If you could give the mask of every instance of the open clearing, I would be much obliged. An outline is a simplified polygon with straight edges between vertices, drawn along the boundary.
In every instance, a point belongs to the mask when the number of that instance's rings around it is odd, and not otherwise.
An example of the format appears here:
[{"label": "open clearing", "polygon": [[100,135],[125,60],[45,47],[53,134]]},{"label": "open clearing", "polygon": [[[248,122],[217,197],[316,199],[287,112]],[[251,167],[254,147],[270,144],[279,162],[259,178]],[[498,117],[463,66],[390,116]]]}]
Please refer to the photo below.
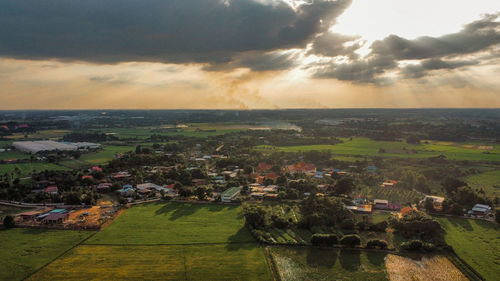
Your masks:
[{"label": "open clearing", "polygon": [[[314,145],[292,146],[282,146],[278,147],[268,146],[257,146],[256,149],[272,150],[276,150],[288,152],[325,151],[330,150],[333,154],[344,155],[353,155],[389,157],[420,158],[425,158],[443,155],[449,159],[460,160],[483,161],[500,161],[500,152],[499,146],[492,146],[493,150],[487,151],[477,149],[475,145],[462,145],[457,143],[439,142],[430,142],[426,144],[414,145],[405,142],[389,141],[376,141],[365,138],[353,138],[352,140],[343,138],[341,143],[333,145]],[[383,153],[379,153],[380,148],[386,151]]]},{"label": "open clearing", "polygon": [[0,230],[0,280],[19,280],[24,278],[36,270],[54,259],[61,254],[89,236],[93,232],[79,231],[56,230],[24,229],[20,228],[5,230]]},{"label": "open clearing", "polygon": [[498,280],[498,268],[500,268],[500,227],[490,222],[478,220],[450,217],[436,217],[445,231],[445,240],[447,244],[451,245],[459,257],[466,261],[472,267],[488,280]]},{"label": "open clearing", "polygon": [[248,244],[202,245],[188,246],[184,245],[156,246],[109,246],[85,245],[77,247],[61,258],[31,277],[30,280],[160,280],[272,280],[264,255],[264,250],[255,243]]},{"label": "open clearing", "polygon": [[110,225],[88,240],[87,244],[143,245],[166,244],[227,243],[253,242],[253,239],[245,227],[240,206],[215,205],[207,204],[163,203],[151,203],[134,206],[119,217]]}]

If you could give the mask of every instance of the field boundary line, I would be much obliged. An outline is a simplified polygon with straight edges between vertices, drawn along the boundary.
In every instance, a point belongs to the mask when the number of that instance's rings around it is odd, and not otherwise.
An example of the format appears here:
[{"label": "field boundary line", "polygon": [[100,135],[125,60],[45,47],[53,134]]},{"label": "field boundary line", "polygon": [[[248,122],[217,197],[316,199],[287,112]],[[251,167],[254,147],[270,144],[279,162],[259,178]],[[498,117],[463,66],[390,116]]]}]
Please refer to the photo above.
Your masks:
[{"label": "field boundary line", "polygon": [[82,245],[82,243],[89,239],[98,233],[99,232],[93,232],[92,234],[87,237],[83,239],[78,243],[74,245],[60,254],[56,256],[56,257],[45,264],[39,268],[29,274],[25,277],[20,280],[26,280],[43,269],[72,250],[77,247],[81,245]]},{"label": "field boundary line", "polygon": [[262,247],[264,251],[264,254],[266,259],[266,263],[267,263],[274,280],[277,281],[281,281],[281,278],[279,274],[278,268],[274,259],[269,249],[269,247]]},{"label": "field boundary line", "polygon": [[168,244],[164,243],[150,244],[136,244],[138,243],[130,244],[106,244],[92,243],[80,244],[83,246],[115,246],[119,247],[128,246],[193,246],[208,245],[206,246],[215,245],[236,245],[251,244],[255,244],[253,243],[259,244],[255,241],[249,241],[247,242],[229,242],[197,243],[190,243]]}]

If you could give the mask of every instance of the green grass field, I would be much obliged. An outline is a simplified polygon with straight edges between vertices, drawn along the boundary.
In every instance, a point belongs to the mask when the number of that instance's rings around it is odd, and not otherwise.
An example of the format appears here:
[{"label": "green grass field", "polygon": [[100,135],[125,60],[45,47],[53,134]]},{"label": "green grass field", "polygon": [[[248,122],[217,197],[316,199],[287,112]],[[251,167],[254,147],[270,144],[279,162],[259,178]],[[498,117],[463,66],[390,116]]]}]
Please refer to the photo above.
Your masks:
[{"label": "green grass field", "polygon": [[445,232],[445,240],[447,244],[451,245],[459,257],[464,260],[484,277],[488,280],[498,280],[500,264],[500,227],[490,222],[462,218],[442,217],[437,217]]},{"label": "green grass field", "polygon": [[[419,158],[425,158],[443,155],[450,159],[459,160],[484,161],[500,161],[500,150],[498,145],[493,148],[488,154],[482,150],[476,149],[474,145],[443,142],[431,142],[428,144],[412,145],[405,142],[376,141],[365,138],[353,138],[353,140],[346,139],[342,139],[343,142],[335,145],[314,145],[274,147],[270,146],[257,146],[256,149],[267,150],[275,150],[289,152],[303,152],[315,150],[320,151],[325,151],[330,150],[333,154],[342,155],[352,155],[390,157]],[[379,149],[384,149],[386,153],[379,153]],[[415,154],[412,150],[416,151]]]},{"label": "green grass field", "polygon": [[92,232],[76,231],[66,231],[27,229],[16,228],[7,230],[0,230],[0,280],[21,280],[36,270],[54,259],[61,254],[89,236]]},{"label": "green grass field", "polygon": [[157,246],[111,246],[85,245],[77,247],[67,254],[33,276],[28,280],[272,280],[264,255],[264,250],[255,243],[248,244],[204,245],[187,246],[183,245]]},{"label": "green grass field", "polygon": [[8,151],[6,152],[0,152],[0,161],[4,160],[17,159],[29,159],[31,155],[17,151]]},{"label": "green grass field", "polygon": [[0,174],[11,173],[13,173],[16,167],[21,171],[21,175],[28,176],[32,172],[40,172],[46,170],[70,170],[66,167],[60,166],[55,164],[47,163],[40,163],[34,162],[36,163],[31,163],[9,164],[0,164]]},{"label": "green grass field", "polygon": [[270,251],[282,281],[317,280],[388,280],[385,271],[385,253],[371,252],[353,251],[334,249],[320,249],[300,247],[295,248],[289,247],[270,247]]},{"label": "green grass field", "polygon": [[491,197],[500,196],[500,170],[493,170],[495,171],[490,171],[480,174],[469,176],[464,179],[471,187],[479,189],[481,188]]},{"label": "green grass field", "polygon": [[176,244],[219,243],[250,242],[254,241],[250,234],[245,227],[240,206],[232,206],[201,204],[163,203],[151,203],[134,206],[119,217],[110,225],[88,240],[86,244],[104,244],[127,245],[139,244],[144,245],[167,244],[171,245]]},{"label": "green grass field", "polygon": [[97,152],[93,152],[84,154],[77,160],[82,161],[84,161],[90,164],[98,165],[99,164],[105,164],[109,161],[112,160],[117,153],[122,153],[130,151],[135,151],[135,146],[117,146],[105,145],[102,150],[101,150]]}]

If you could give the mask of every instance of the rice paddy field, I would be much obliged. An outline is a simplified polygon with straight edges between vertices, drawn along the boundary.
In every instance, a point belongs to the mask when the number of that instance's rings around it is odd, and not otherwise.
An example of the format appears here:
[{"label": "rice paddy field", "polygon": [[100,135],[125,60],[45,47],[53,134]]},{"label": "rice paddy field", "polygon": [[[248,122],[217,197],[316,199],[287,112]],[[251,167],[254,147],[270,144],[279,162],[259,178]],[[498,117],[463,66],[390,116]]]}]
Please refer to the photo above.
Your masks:
[{"label": "rice paddy field", "polygon": [[8,151],[6,152],[0,152],[0,161],[5,160],[18,159],[29,159],[31,155],[17,151]]},{"label": "rice paddy field", "polygon": [[479,174],[466,177],[465,180],[471,187],[478,189],[483,189],[488,196],[493,197],[500,196],[500,170],[494,170]]},{"label": "rice paddy field", "polygon": [[56,258],[89,236],[92,232],[79,231],[57,230],[47,230],[31,229],[13,228],[15,229],[0,230],[0,265],[0,280],[19,280],[23,279],[35,271]]},{"label": "rice paddy field", "polygon": [[[346,139],[342,139],[343,142],[335,145],[314,145],[292,146],[257,146],[256,149],[265,150],[275,150],[288,152],[323,151],[330,151],[334,154],[339,155],[352,155],[390,157],[419,158],[425,158],[443,155],[449,159],[458,160],[483,161],[500,161],[500,146],[496,145],[488,145],[493,148],[489,150],[479,149],[480,144],[463,144],[448,142],[436,142],[430,141],[426,144],[414,145],[405,142],[389,141],[376,141],[366,138],[353,138],[352,140]],[[386,151],[384,153],[379,153],[380,148]]]},{"label": "rice paddy field", "polygon": [[248,244],[206,245],[136,246],[109,246],[87,245],[77,247],[36,274],[32,276],[27,280],[272,280],[265,258],[263,249],[256,243]]},{"label": "rice paddy field", "polygon": [[452,217],[436,217],[445,231],[444,237],[447,244],[451,245],[459,257],[469,264],[474,269],[482,275],[487,280],[498,280],[498,271],[500,267],[500,227],[493,223],[486,221]]},{"label": "rice paddy field", "polygon": [[203,280],[273,280],[265,255],[264,249],[257,244],[244,227],[240,206],[230,206],[199,204],[165,203],[150,203],[130,208],[108,226],[86,241],[65,254],[27,279],[30,280]]},{"label": "rice paddy field", "polygon": [[424,256],[416,258],[411,258],[390,254],[385,258],[385,262],[388,278],[392,281],[423,281],[432,280],[436,281],[440,280],[445,281],[445,280],[454,281],[468,281],[468,278],[458,269],[457,269],[449,259],[443,256]]}]

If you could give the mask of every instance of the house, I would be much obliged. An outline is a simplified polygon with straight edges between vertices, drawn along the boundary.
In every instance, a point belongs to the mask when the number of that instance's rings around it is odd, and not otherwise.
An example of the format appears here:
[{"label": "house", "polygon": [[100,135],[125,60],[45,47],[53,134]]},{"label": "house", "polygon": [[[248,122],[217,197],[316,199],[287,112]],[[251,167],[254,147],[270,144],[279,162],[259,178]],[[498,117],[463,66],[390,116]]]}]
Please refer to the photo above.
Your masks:
[{"label": "house", "polygon": [[491,213],[492,209],[490,206],[481,204],[476,204],[472,209],[472,214],[478,216],[484,216],[490,213]]},{"label": "house", "polygon": [[192,183],[197,186],[200,185],[206,184],[206,180],[204,179],[192,179]]},{"label": "house", "polygon": [[424,205],[427,199],[432,200],[433,205],[435,210],[440,211],[443,209],[442,205],[445,199],[444,197],[434,196],[425,196],[423,200],[420,202],[422,206],[423,205]]},{"label": "house", "polygon": [[374,201],[374,208],[377,209],[384,209],[388,208],[389,204],[388,200],[376,199]]},{"label": "house", "polygon": [[367,166],[366,169],[368,172],[376,172],[377,170],[378,169],[374,166]]},{"label": "house", "polygon": [[356,206],[346,206],[347,209],[357,213],[371,213],[372,211],[372,205],[358,205]]},{"label": "house", "polygon": [[91,169],[92,172],[102,172],[103,171],[102,168],[101,168],[97,166],[93,166]]},{"label": "house", "polygon": [[226,203],[230,202],[235,198],[240,195],[242,187],[240,186],[236,187],[232,187],[222,192],[221,197],[221,201]]},{"label": "house", "polygon": [[381,187],[385,187],[390,188],[395,186],[398,182],[399,181],[393,180],[389,180],[384,182],[381,184]]},{"label": "house", "polygon": [[122,172],[118,172],[111,175],[112,178],[115,179],[126,178],[131,176],[128,172],[120,171]]},{"label": "house", "polygon": [[53,194],[57,194],[58,192],[58,187],[56,186],[49,186],[44,189],[44,190],[46,193]]},{"label": "house", "polygon": [[69,214],[67,213],[50,213],[42,219],[42,223],[51,224],[57,223],[61,223],[67,220],[69,216]]},{"label": "house", "polygon": [[317,171],[314,176],[314,178],[322,179],[323,177],[323,172]]},{"label": "house", "polygon": [[34,211],[29,211],[21,213],[19,215],[23,221],[29,220],[33,220],[38,216],[46,212],[46,210],[32,210]]},{"label": "house", "polygon": [[294,165],[289,165],[284,169],[288,172],[292,174],[296,173],[300,173],[313,174],[316,172],[316,167],[314,164],[304,163],[306,162],[301,162]]},{"label": "house", "polygon": [[152,189],[156,189],[158,191],[162,190],[164,188],[153,183],[142,183],[144,184],[139,184],[138,183],[137,188],[140,192],[140,190]]},{"label": "house", "polygon": [[175,184],[172,184],[168,185],[164,185],[163,187],[167,195],[168,194],[176,194],[175,188]]},{"label": "house", "polygon": [[89,180],[93,180],[94,179],[92,175],[83,175],[81,179],[84,180],[88,179]]},{"label": "house", "polygon": [[264,163],[266,162],[263,162],[259,163],[256,169],[257,173],[262,173],[267,171],[271,169],[272,169],[273,166],[270,164]]},{"label": "house", "polygon": [[132,196],[135,192],[135,190],[131,187],[124,188],[126,187],[123,188],[119,190],[120,195],[125,197]]},{"label": "house", "polygon": [[102,183],[98,184],[99,185],[93,187],[93,189],[99,192],[105,192],[109,190],[110,190],[110,189],[112,185],[111,183]]}]

